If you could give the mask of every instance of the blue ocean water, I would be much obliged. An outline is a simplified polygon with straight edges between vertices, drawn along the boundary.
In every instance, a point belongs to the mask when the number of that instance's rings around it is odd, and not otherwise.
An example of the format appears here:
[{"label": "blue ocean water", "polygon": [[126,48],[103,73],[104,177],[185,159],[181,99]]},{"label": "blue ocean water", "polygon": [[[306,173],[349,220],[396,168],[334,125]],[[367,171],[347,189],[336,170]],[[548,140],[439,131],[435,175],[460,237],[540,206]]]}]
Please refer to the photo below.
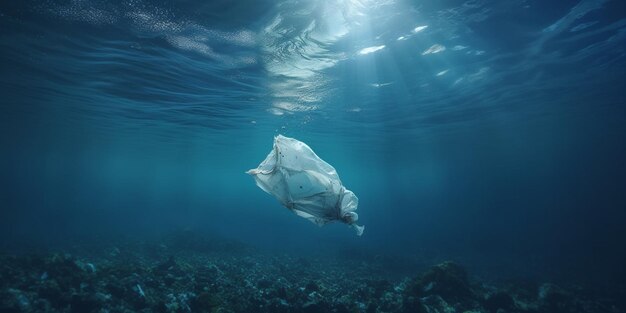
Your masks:
[{"label": "blue ocean water", "polygon": [[[512,1],[359,0],[131,1],[72,0],[68,1],[3,1],[0,8],[0,247],[8,249],[51,245],[118,236],[153,237],[179,228],[210,232],[272,251],[323,254],[335,253],[404,256],[430,261],[454,259],[485,275],[623,283],[626,276],[626,92],[626,6],[620,0]],[[340,223],[319,227],[294,215],[257,187],[245,171],[256,167],[271,149],[273,137],[280,134],[302,140],[338,171],[344,185],[359,196],[359,221],[367,226],[362,238]]]}]

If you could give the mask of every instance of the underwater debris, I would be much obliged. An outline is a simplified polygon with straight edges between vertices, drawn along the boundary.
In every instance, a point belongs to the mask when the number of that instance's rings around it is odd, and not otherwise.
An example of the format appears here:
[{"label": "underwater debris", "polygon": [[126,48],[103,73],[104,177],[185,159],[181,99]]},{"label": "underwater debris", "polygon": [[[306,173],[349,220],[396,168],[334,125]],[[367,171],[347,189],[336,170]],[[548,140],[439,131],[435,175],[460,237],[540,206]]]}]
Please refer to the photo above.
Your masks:
[{"label": "underwater debris", "polygon": [[79,268],[83,271],[89,273],[94,273],[96,272],[96,268],[94,264],[93,263],[85,262],[84,262],[80,260],[75,260],[74,262],[78,268]]},{"label": "underwater debris", "polygon": [[91,263],[87,263],[86,266],[86,267],[91,273],[95,273],[96,271],[96,270],[95,266]]},{"label": "underwater debris", "polygon": [[136,288],[137,292],[138,293],[140,297],[145,298],[145,294],[142,288],[139,284],[136,284]]},{"label": "underwater debris", "polygon": [[305,218],[318,226],[322,226],[334,221],[340,221],[353,227],[358,235],[362,235],[365,227],[356,224],[358,217],[357,213],[358,199],[354,193],[343,186],[335,169],[316,155],[314,151],[306,144],[293,138],[278,135],[274,139],[273,149],[266,158],[256,169],[245,172],[253,176],[258,187],[275,197],[283,205],[301,217]]}]

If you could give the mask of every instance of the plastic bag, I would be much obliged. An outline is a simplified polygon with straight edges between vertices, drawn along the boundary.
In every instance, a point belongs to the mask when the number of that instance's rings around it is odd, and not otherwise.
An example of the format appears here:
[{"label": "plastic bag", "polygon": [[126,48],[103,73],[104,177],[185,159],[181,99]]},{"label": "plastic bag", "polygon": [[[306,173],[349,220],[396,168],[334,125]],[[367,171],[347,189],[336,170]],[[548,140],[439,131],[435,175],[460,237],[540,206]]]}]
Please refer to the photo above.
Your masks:
[{"label": "plastic bag", "polygon": [[340,221],[353,227],[359,236],[363,233],[364,227],[356,224],[358,217],[356,211],[358,204],[358,199],[355,194],[343,186],[335,169],[316,155],[310,147],[304,143],[295,139],[279,135],[274,138],[273,149],[266,158],[256,169],[252,169],[246,172],[254,177],[257,185],[263,190],[278,199],[281,204],[300,216],[320,226],[333,221]]}]

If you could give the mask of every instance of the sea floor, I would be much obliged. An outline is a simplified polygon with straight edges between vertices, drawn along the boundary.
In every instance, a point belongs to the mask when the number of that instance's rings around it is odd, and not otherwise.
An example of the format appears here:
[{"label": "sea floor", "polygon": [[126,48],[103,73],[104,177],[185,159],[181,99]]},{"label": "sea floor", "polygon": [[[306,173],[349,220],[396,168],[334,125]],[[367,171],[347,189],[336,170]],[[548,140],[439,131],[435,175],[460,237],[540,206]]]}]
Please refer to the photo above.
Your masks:
[{"label": "sea floor", "polygon": [[363,261],[358,258],[318,257],[304,257],[292,255],[278,255],[260,251],[232,241],[211,239],[183,231],[158,241],[84,245],[63,251],[0,255],[0,312],[253,312],[284,313],[297,312],[375,313],[380,312],[449,313],[562,312],[624,312],[624,297],[595,294],[579,286],[563,286],[542,282],[495,283],[478,281],[465,271],[462,265],[452,262],[443,262],[421,269],[404,266],[385,258]]}]

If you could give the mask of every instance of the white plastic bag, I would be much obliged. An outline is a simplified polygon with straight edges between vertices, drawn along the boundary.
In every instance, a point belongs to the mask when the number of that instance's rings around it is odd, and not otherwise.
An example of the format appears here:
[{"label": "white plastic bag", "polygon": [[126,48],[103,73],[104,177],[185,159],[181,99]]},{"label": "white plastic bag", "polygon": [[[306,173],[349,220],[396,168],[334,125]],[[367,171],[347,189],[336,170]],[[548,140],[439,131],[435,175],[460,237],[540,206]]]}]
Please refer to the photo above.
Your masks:
[{"label": "white plastic bag", "polygon": [[355,194],[343,186],[335,169],[316,155],[310,147],[304,143],[295,139],[278,135],[274,140],[273,149],[262,163],[256,169],[252,169],[246,172],[253,176],[258,186],[266,192],[277,198],[283,205],[297,214],[320,226],[333,221],[340,221],[353,227],[359,236],[363,233],[364,227],[356,224],[358,217],[356,211],[358,204],[358,199]]}]

